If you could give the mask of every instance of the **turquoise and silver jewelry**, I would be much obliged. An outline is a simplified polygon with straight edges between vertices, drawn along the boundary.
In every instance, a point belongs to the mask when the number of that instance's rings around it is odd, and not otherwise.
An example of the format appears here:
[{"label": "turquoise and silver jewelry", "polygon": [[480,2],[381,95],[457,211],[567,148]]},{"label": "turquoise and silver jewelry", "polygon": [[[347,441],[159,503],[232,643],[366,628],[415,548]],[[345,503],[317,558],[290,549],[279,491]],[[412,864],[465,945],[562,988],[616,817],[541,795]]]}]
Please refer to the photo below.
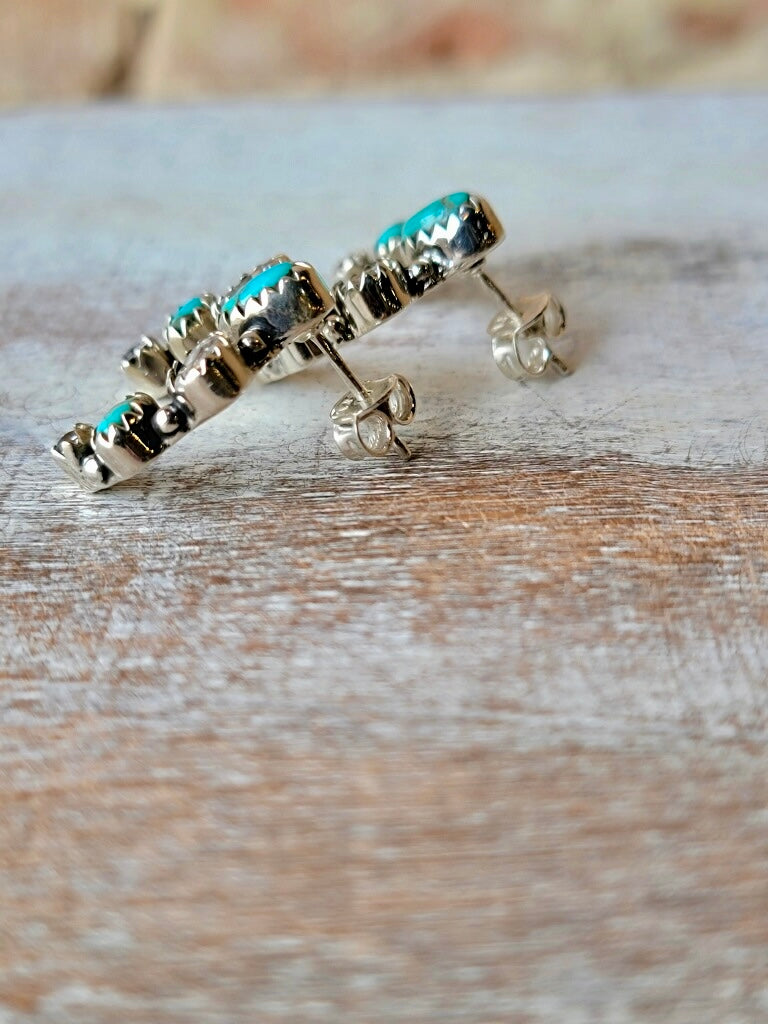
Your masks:
[{"label": "turquoise and silver jewelry", "polygon": [[503,239],[503,227],[486,199],[468,192],[455,192],[431,203],[408,218],[386,228],[369,252],[356,253],[343,261],[329,290],[313,267],[280,254],[249,272],[220,299],[206,292],[187,300],[170,316],[159,338],[146,336],[123,357],[122,368],[139,388],[116,406],[95,426],[80,422],[57,442],[52,451],[63,467],[88,490],[100,490],[133,476],[187,433],[230,405],[256,378],[269,383],[299,371],[327,356],[350,388],[331,409],[334,438],[341,453],[352,460],[396,454],[407,459],[411,452],[397,431],[415,418],[416,401],[412,385],[398,373],[361,381],[340,354],[339,348],[384,323],[422,296],[457,275],[465,273],[481,281],[504,306],[489,324],[494,360],[503,374],[517,379],[544,374],[551,366],[563,374],[569,370],[548,344],[566,327],[561,304],[548,293],[511,301],[485,271],[485,258]]},{"label": "turquoise and silver jewelry", "polygon": [[53,454],[62,467],[90,492],[104,489],[134,476],[186,434],[231,404],[255,378],[260,368],[294,337],[317,326],[333,309],[333,298],[313,267],[280,256],[247,274],[220,304],[209,295],[199,296],[182,305],[168,321],[162,341],[147,337],[124,357],[123,369],[146,389],[132,394],[109,411],[96,426],[79,422],[55,444]]},{"label": "turquoise and silver jewelry", "polygon": [[248,273],[220,300],[207,293],[186,301],[169,319],[160,339],[146,336],[123,357],[122,368],[140,388],[109,411],[96,426],[78,422],[52,449],[55,458],[87,491],[99,491],[132,477],[193,429],[230,405],[277,356],[310,353],[312,359],[325,354],[351,388],[332,409],[334,437],[341,452],[350,458],[381,457],[393,453],[408,459],[410,451],[396,429],[411,422],[415,414],[415,398],[409,382],[397,373],[371,381],[361,381],[338,353],[338,344],[367,330],[409,300],[396,268],[376,270],[370,278],[365,275],[349,283],[343,303],[340,292],[331,294],[313,267],[279,255]]},{"label": "turquoise and silver jewelry", "polygon": [[[341,264],[332,288],[339,307],[350,315],[350,297],[357,302],[366,284],[375,297],[385,289],[394,297],[384,309],[374,312],[364,308],[362,321],[348,338],[357,337],[456,275],[470,275],[483,283],[504,308],[489,324],[494,361],[504,374],[515,379],[540,376],[551,367],[563,374],[568,368],[548,344],[565,329],[565,312],[556,298],[548,293],[511,301],[485,270],[486,257],[502,242],[505,230],[487,199],[464,190],[437,199],[406,219],[390,225],[378,237],[371,252],[356,253]],[[321,353],[312,347],[293,343],[277,354],[260,372],[261,379],[272,381],[306,368]]]},{"label": "turquoise and silver jewelry", "polygon": [[403,222],[395,223],[384,231],[375,244],[375,251],[379,257],[394,259],[405,271],[412,294],[420,295],[458,274],[469,274],[482,282],[505,307],[489,324],[494,360],[504,374],[515,379],[541,375],[551,366],[561,373],[568,373],[568,368],[549,346],[547,341],[558,336],[565,329],[565,312],[555,296],[543,294],[511,301],[485,270],[486,256],[505,238],[501,223],[486,198],[466,192],[456,192],[432,202]]}]

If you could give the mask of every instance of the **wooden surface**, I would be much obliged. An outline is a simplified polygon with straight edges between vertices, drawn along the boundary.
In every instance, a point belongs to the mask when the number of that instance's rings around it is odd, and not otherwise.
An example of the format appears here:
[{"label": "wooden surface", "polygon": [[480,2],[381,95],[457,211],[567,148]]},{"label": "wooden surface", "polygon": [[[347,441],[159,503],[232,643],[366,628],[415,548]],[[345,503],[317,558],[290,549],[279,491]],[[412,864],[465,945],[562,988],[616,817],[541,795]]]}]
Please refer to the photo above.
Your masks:
[{"label": "wooden surface", "polygon": [[[86,110],[5,118],[0,149],[0,287],[2,291],[2,605],[0,619],[0,1021],[4,1024],[338,1021],[747,1024],[768,1019],[768,546],[766,531],[768,415],[768,103],[748,98],[430,105],[331,104]],[[222,289],[246,267],[283,249],[329,270],[338,257],[432,196],[467,186],[490,196],[509,232],[491,270],[514,292],[552,286],[567,304],[573,326],[563,350],[578,369],[570,379],[516,387],[495,371],[483,330],[494,309],[471,283],[455,285],[348,351],[359,373],[405,372],[420,394],[413,463],[353,466],[333,454],[326,415],[340,388],[330,369],[255,391],[124,488],[89,498],[58,473],[45,448],[76,418],[94,417],[119,393],[118,354],[193,289]]]}]

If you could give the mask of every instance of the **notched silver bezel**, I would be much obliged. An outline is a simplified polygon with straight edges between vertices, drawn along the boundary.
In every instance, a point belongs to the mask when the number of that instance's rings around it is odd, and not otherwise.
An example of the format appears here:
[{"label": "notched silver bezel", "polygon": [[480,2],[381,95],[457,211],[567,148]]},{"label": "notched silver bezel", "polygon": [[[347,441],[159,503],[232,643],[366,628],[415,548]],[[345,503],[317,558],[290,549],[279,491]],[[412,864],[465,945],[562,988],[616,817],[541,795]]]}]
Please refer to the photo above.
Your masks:
[{"label": "notched silver bezel", "polygon": [[[248,344],[248,337],[256,335],[264,348],[263,359],[256,357],[256,364],[266,362],[270,355],[289,341],[319,325],[334,308],[332,296],[316,270],[310,264],[293,261],[282,255],[258,267],[250,274],[244,276],[239,283],[222,302],[222,307],[219,317],[219,329],[234,339]],[[249,295],[244,300],[236,302],[231,309],[224,309],[228,298],[237,293],[249,279],[282,262],[291,262],[291,269],[274,285],[265,287],[256,295]]]},{"label": "notched silver bezel", "polygon": [[345,269],[342,264],[342,273],[333,286],[332,292],[339,313],[351,323],[355,337],[361,336],[389,319],[407,307],[411,300],[405,275],[400,265],[392,259],[386,258],[363,261],[358,258]]},{"label": "notched silver bezel", "polygon": [[153,397],[141,391],[125,397],[123,401],[130,403],[130,409],[123,414],[119,423],[110,423],[104,431],[94,428],[93,449],[100,460],[120,479],[128,479],[144,468],[145,464],[158,456],[168,446],[154,426],[154,417],[160,407]]},{"label": "notched silver bezel", "polygon": [[196,296],[202,304],[190,313],[178,318],[173,316],[169,317],[164,329],[163,335],[168,348],[176,360],[183,361],[196,345],[216,329],[220,313],[218,297],[206,292]]},{"label": "notched silver bezel", "polygon": [[395,257],[407,268],[426,258],[440,267],[443,278],[470,270],[483,260],[504,238],[503,226],[489,203],[481,196],[470,194],[468,199],[449,211],[429,229],[420,229],[413,235],[401,237]]}]

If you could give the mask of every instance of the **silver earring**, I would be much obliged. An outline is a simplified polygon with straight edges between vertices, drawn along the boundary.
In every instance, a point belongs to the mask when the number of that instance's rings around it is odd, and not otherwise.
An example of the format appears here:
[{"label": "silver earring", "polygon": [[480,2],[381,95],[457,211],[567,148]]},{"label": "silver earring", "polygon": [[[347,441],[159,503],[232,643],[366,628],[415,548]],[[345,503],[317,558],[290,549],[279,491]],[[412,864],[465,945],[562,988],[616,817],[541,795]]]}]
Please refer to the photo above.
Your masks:
[{"label": "silver earring", "polygon": [[[457,192],[434,201],[406,220],[389,226],[377,239],[371,252],[356,253],[341,263],[332,288],[338,314],[333,325],[324,325],[326,343],[330,326],[333,348],[364,335],[454,275],[467,274],[481,281],[505,308],[489,324],[494,360],[503,374],[518,379],[541,376],[550,366],[563,374],[570,371],[549,344],[565,327],[565,312],[556,298],[547,294],[511,301],[485,270],[485,258],[504,238],[503,226],[487,200],[467,192]],[[351,411],[371,410],[384,382],[355,382],[319,338],[308,337],[290,343],[267,362],[258,375],[267,383],[306,369],[323,354],[329,354],[336,366],[352,385],[352,391],[334,407],[333,420],[343,453],[357,458],[372,453],[357,433],[353,444],[346,439]],[[408,407],[404,388],[395,389],[394,407]],[[383,427],[380,436],[386,440],[390,436],[381,420],[375,419]],[[389,424],[409,422],[401,417]],[[370,383],[368,398],[362,397]],[[412,396],[410,384],[403,382]]]},{"label": "silver earring", "polygon": [[399,373],[372,380],[360,380],[339,353],[340,347],[372,330],[405,308],[411,301],[402,269],[391,260],[374,260],[364,256],[350,258],[341,265],[331,290],[335,310],[317,329],[289,343],[262,368],[259,375],[266,383],[303,370],[321,356],[326,355],[350,388],[334,405],[331,414],[334,438],[340,452],[349,459],[381,458],[393,453],[407,460],[411,455],[410,447],[399,437],[398,428],[412,423],[416,410],[416,399],[411,383]]},{"label": "silver earring", "polygon": [[480,281],[505,308],[489,324],[494,361],[504,374],[515,379],[541,376],[550,366],[563,375],[570,371],[547,343],[561,334],[565,327],[565,311],[555,296],[544,294],[512,301],[488,274],[485,268],[486,256],[503,240],[504,232],[499,219],[485,198],[466,192],[457,192],[434,201],[405,221],[393,224],[382,233],[374,245],[377,256],[393,258],[405,271],[412,296],[422,295],[455,275],[466,273]]},{"label": "silver earring", "polygon": [[314,268],[281,255],[247,274],[220,302],[204,295],[185,304],[169,321],[162,341],[146,338],[122,360],[124,369],[155,395],[140,390],[113,407],[96,426],[80,422],[60,439],[52,449],[54,457],[68,473],[89,491],[102,490],[134,476],[183,436],[231,404],[253,380],[264,365],[297,336],[315,329],[334,309],[332,297]]},{"label": "silver earring", "polygon": [[203,293],[185,302],[169,317],[160,340],[150,336],[145,336],[123,356],[121,367],[131,381],[156,393],[162,394],[167,390],[169,375],[173,376],[193,349],[217,329],[220,311],[217,297],[208,293]]}]

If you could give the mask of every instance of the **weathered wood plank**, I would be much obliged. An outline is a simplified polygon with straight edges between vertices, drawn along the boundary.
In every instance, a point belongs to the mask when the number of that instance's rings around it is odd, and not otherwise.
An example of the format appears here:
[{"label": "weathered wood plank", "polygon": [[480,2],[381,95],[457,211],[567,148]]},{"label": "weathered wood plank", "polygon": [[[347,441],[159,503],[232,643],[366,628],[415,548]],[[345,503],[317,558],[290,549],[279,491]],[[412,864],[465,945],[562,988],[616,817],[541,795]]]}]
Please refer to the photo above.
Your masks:
[{"label": "weathered wood plank", "polygon": [[[741,99],[442,106],[306,106],[87,111],[6,119],[0,152],[3,333],[1,508],[0,732],[0,1021],[11,1024],[54,1021],[588,1021],[754,1021],[768,1015],[768,755],[768,554],[766,496],[768,264],[765,102]],[[118,354],[192,286],[223,287],[240,269],[283,248],[324,266],[429,195],[466,184],[490,195],[511,233],[493,268],[503,284],[557,288],[570,309],[572,378],[518,388],[495,372],[482,331],[493,310],[469,283],[425,303],[348,352],[362,372],[396,369],[411,377],[421,398],[416,459],[409,465],[347,465],[332,452],[325,414],[340,390],[330,369],[255,391],[130,484],[98,497],[79,494],[48,459],[44,448],[76,417],[96,416],[116,392]],[[448,181],[430,175],[436,153],[458,123],[466,137]],[[391,140],[398,135],[411,164],[392,182]],[[201,124],[213,144],[203,164],[193,135]]]}]

